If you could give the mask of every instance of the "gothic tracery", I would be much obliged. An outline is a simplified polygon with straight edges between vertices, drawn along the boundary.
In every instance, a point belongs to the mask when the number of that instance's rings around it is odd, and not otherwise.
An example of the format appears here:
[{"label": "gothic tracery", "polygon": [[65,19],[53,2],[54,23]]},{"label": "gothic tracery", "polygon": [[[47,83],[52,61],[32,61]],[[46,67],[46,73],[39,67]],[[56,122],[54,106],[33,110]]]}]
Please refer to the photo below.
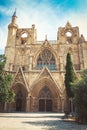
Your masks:
[{"label": "gothic tracery", "polygon": [[56,69],[55,58],[53,54],[47,49],[46,49],[40,54],[39,55],[39,56],[37,60],[37,68],[40,69],[41,69],[45,66],[49,68],[51,70],[55,70]]},{"label": "gothic tracery", "polygon": [[52,98],[52,96],[51,92],[47,86],[46,86],[40,91],[39,98]]}]

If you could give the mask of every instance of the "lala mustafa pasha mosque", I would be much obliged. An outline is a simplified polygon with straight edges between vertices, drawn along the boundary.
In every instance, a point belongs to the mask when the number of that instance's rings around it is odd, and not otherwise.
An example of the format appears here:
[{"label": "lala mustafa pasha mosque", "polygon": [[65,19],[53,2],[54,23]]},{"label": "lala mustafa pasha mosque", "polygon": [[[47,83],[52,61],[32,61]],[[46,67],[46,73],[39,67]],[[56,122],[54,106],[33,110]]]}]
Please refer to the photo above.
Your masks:
[{"label": "lala mustafa pasha mosque", "polygon": [[9,112],[14,111],[35,112],[64,112],[67,107],[67,101],[64,82],[65,75],[66,57],[68,51],[71,55],[72,60],[75,70],[76,74],[79,74],[80,72],[83,68],[87,68],[87,41],[85,41],[84,35],[80,35],[78,26],[74,27],[73,28],[69,22],[66,23],[65,27],[59,27],[57,33],[57,39],[52,41],[53,40],[48,40],[47,37],[42,41],[37,41],[37,31],[34,24],[29,28],[19,28],[16,22],[17,19],[16,12],[14,12],[11,22],[8,26],[8,32],[7,43],[5,49],[5,55],[7,58],[5,69],[6,72],[10,72],[13,76],[14,77],[12,87],[15,93],[15,102],[11,104],[9,104]]}]

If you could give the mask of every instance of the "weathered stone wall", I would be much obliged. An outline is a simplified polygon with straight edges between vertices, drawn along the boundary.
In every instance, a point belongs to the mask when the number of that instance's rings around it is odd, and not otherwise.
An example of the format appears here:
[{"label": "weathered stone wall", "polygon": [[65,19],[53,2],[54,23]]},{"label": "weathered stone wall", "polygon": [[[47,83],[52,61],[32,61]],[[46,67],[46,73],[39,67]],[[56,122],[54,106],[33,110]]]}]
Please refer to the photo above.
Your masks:
[{"label": "weathered stone wall", "polygon": [[[82,69],[87,67],[87,43],[82,35],[80,37],[79,28],[80,27],[72,27],[68,21],[65,27],[60,27],[58,30],[57,36],[57,40],[55,41],[49,41],[47,38],[43,41],[37,41],[37,35],[36,30],[34,25],[33,24],[31,28],[18,28],[18,27],[15,22],[16,22],[16,18],[15,15],[13,19],[12,17],[12,22],[8,27],[8,33],[7,44],[5,50],[5,54],[7,58],[6,67],[5,65],[5,70],[15,74],[14,78],[14,82],[13,89],[15,89],[14,86],[18,83],[25,87],[28,94],[24,99],[23,102],[27,102],[22,104],[27,104],[26,105],[26,111],[38,111],[39,109],[39,104],[38,106],[39,100],[38,95],[41,90],[44,86],[48,86],[48,87],[51,91],[53,95],[52,101],[53,103],[52,110],[55,111],[64,111],[65,104],[66,98],[64,82],[65,70],[66,60],[66,56],[68,52],[72,55],[71,56],[75,69],[76,72],[78,72]],[[55,58],[56,69],[54,70],[50,70],[46,67],[40,70],[38,70],[37,65],[37,60],[41,52],[42,52],[46,49],[47,51],[47,49],[52,53]],[[23,105],[22,109],[24,109],[24,105]],[[12,106],[16,106],[16,104]],[[11,106],[10,104],[10,108],[11,110]]]}]

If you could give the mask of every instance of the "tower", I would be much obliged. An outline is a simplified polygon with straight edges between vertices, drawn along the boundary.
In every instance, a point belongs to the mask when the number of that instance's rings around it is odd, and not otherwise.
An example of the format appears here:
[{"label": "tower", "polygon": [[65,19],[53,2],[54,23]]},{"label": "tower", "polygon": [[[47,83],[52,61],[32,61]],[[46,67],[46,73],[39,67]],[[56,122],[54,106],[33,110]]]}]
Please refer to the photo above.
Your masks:
[{"label": "tower", "polygon": [[11,22],[8,26],[8,33],[7,42],[5,50],[5,55],[7,58],[5,69],[5,70],[9,70],[9,65],[10,67],[11,63],[13,63],[15,54],[15,48],[16,34],[18,27],[17,23],[16,25],[17,18],[16,13],[16,9],[15,12],[13,14]]}]

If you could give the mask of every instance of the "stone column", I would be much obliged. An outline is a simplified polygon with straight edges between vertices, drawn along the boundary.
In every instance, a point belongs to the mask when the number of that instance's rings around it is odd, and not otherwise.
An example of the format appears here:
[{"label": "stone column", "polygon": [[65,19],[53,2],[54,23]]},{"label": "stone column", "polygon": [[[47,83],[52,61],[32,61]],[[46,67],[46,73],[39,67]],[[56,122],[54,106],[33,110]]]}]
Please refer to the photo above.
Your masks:
[{"label": "stone column", "polygon": [[12,71],[12,68],[13,64],[11,63],[9,63],[9,70]]},{"label": "stone column", "polygon": [[29,70],[32,70],[32,55],[30,55],[29,60]]},{"label": "stone column", "polygon": [[62,112],[64,112],[64,97],[61,97],[61,102]]},{"label": "stone column", "polygon": [[82,44],[79,44],[79,53],[80,65],[80,69],[83,69],[84,68],[84,64],[83,53],[83,49]]},{"label": "stone column", "polygon": [[64,69],[63,58],[63,56],[60,56],[60,71],[63,71]]},{"label": "stone column", "polygon": [[27,96],[29,97],[26,97],[26,112],[30,112],[31,110],[31,96]]}]

